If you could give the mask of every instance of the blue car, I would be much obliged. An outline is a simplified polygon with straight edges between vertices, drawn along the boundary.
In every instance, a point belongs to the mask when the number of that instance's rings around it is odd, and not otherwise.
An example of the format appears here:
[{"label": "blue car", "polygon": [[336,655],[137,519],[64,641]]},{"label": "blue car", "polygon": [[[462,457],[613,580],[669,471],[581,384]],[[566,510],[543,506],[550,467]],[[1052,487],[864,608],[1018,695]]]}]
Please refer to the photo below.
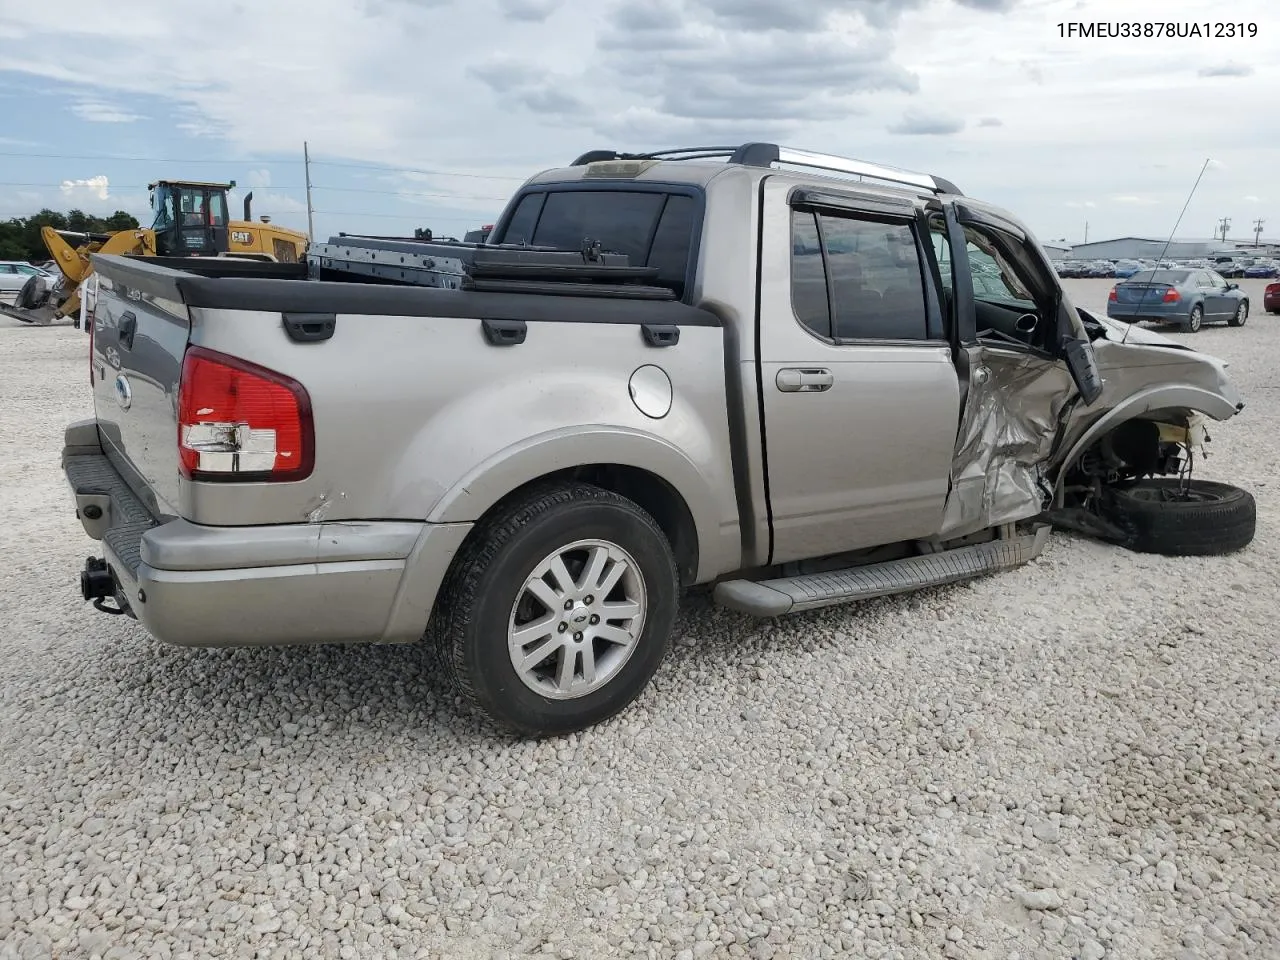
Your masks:
[{"label": "blue car", "polygon": [[1280,274],[1280,268],[1275,262],[1269,261],[1262,261],[1253,263],[1245,268],[1243,275],[1246,278],[1266,279],[1275,278]]},{"label": "blue car", "polygon": [[1184,331],[1197,332],[1204,322],[1224,322],[1233,327],[1243,326],[1248,317],[1249,303],[1247,296],[1236,283],[1230,283],[1213,270],[1160,269],[1144,271],[1114,286],[1109,295],[1107,317],[1131,323],[1143,320],[1179,324]]},{"label": "blue car", "polygon": [[1116,262],[1114,270],[1114,276],[1118,278],[1129,278],[1140,272],[1144,269],[1143,265],[1137,261],[1133,260],[1122,260]]}]

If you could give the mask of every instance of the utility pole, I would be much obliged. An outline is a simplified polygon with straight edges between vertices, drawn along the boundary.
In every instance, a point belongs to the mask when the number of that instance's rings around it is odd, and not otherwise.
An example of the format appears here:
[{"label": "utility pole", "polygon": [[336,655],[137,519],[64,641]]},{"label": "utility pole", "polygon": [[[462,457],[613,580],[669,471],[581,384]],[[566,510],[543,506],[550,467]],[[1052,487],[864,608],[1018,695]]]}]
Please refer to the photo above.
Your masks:
[{"label": "utility pole", "polygon": [[1255,248],[1259,246],[1261,233],[1264,225],[1264,221],[1261,217],[1254,221],[1255,245],[1254,243]]},{"label": "utility pole", "polygon": [[1084,231],[1084,238],[1083,243],[1086,244],[1088,243],[1089,224],[1086,219]]},{"label": "utility pole", "polygon": [[1230,218],[1224,217],[1219,222],[1219,227],[1221,231],[1221,238],[1225,244],[1227,238],[1227,232],[1231,222]]},{"label": "utility pole", "polygon": [[312,193],[311,188],[309,153],[308,143],[304,141],[304,161],[306,194],[308,225],[308,241],[314,240]]}]

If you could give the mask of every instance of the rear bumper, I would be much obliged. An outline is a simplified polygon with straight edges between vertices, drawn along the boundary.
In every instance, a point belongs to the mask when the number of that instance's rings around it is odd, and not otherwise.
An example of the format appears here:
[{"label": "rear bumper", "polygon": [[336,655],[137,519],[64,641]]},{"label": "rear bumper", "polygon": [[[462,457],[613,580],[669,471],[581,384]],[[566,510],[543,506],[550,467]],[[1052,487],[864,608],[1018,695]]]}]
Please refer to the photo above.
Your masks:
[{"label": "rear bumper", "polygon": [[105,561],[130,611],[160,640],[184,646],[279,645],[362,642],[412,642],[424,633],[436,594],[453,557],[472,525],[387,521],[236,527],[203,527],[178,518],[155,517],[146,509],[98,446],[88,443],[88,425],[96,432],[96,420],[68,427],[62,465],[87,535],[102,542]]},{"label": "rear bumper", "polygon": [[1166,304],[1161,302],[1141,304],[1108,303],[1107,314],[1112,319],[1129,321],[1142,320],[1167,321],[1184,320],[1191,312],[1191,305],[1184,301]]}]

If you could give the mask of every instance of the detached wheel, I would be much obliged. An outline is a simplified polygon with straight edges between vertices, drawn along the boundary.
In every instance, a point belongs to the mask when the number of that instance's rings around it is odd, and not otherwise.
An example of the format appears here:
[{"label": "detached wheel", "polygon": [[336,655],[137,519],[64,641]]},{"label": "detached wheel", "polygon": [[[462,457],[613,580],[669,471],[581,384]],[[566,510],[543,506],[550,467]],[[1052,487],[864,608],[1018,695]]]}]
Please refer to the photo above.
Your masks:
[{"label": "detached wheel", "polygon": [[1232,327],[1241,327],[1245,325],[1249,314],[1249,306],[1248,301],[1242,300],[1239,304],[1233,317],[1228,320],[1228,325]]},{"label": "detached wheel", "polygon": [[623,710],[644,690],[666,654],[678,607],[679,587],[676,562],[667,539],[652,517],[632,501],[598,487],[577,483],[537,491],[488,520],[459,555],[443,587],[433,629],[447,669],[458,691],[492,722],[521,734],[537,736],[570,733],[598,723]]},{"label": "detached wheel", "polygon": [[1196,305],[1192,309],[1187,319],[1183,325],[1183,329],[1188,332],[1197,332],[1201,329],[1203,318],[1203,309],[1201,305]]},{"label": "detached wheel", "polygon": [[1103,514],[1130,535],[1125,545],[1138,552],[1180,556],[1202,556],[1228,554],[1246,546],[1254,539],[1256,524],[1256,502],[1251,494],[1235,486],[1210,481],[1192,480],[1185,491],[1181,482],[1173,477],[1142,481],[1130,487],[1107,489],[1102,502]]}]

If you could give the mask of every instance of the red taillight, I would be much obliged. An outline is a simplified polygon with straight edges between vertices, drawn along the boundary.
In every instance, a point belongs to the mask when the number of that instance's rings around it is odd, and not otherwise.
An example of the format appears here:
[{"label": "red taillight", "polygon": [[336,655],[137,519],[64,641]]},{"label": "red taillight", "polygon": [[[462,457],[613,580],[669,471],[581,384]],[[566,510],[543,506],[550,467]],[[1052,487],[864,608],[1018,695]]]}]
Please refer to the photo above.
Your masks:
[{"label": "red taillight", "polygon": [[1161,300],[1166,303],[1172,303],[1180,301],[1180,296],[1176,289],[1170,287],[1165,292]]},{"label": "red taillight", "polygon": [[314,465],[314,432],[309,398],[303,386],[290,378],[236,357],[195,346],[188,348],[183,359],[178,398],[178,439],[181,473],[185,478],[202,481],[294,481],[306,478]]},{"label": "red taillight", "polygon": [[1109,302],[1118,302],[1118,295],[1117,290],[1114,286],[1110,292],[1108,298]]},{"label": "red taillight", "polygon": [[1264,296],[1280,296],[1280,283],[1270,283],[1265,289]]}]

